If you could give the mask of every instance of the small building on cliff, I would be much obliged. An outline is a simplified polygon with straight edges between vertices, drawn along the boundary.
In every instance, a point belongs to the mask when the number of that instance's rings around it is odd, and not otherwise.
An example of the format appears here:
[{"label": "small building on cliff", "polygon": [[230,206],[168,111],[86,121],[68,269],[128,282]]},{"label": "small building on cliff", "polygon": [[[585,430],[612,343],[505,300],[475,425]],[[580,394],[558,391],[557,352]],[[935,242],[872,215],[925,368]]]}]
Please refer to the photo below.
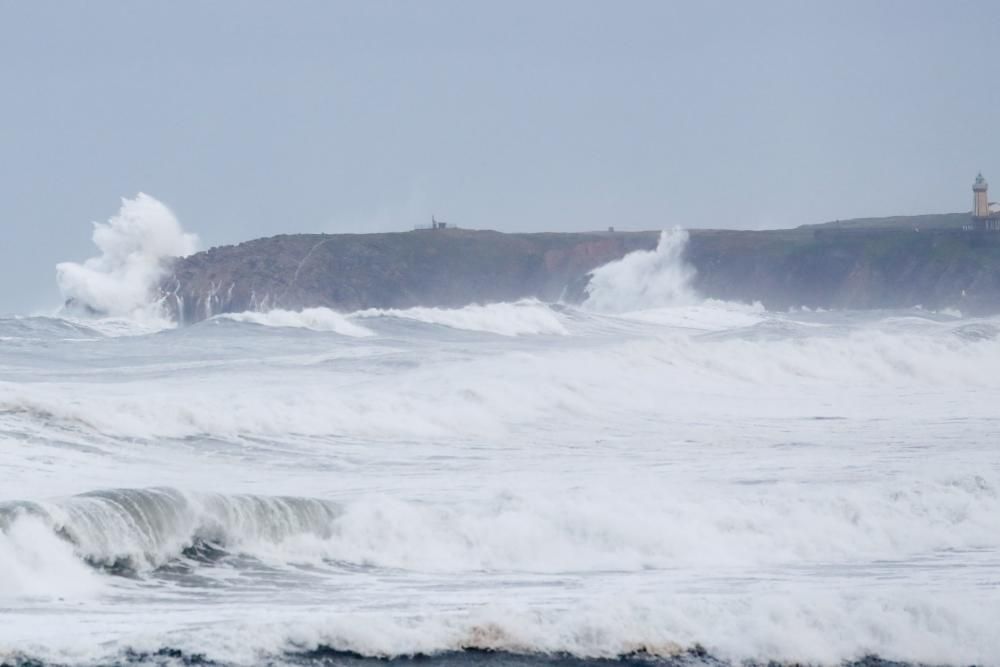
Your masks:
[{"label": "small building on cliff", "polygon": [[429,226],[417,225],[413,229],[418,231],[423,230],[433,230],[456,229],[458,228],[447,222],[437,220],[432,214],[431,223]]},{"label": "small building on cliff", "polygon": [[988,201],[988,184],[980,172],[973,183],[974,200],[972,214],[972,229],[978,231],[987,231],[1000,232],[1000,210],[997,203]]}]

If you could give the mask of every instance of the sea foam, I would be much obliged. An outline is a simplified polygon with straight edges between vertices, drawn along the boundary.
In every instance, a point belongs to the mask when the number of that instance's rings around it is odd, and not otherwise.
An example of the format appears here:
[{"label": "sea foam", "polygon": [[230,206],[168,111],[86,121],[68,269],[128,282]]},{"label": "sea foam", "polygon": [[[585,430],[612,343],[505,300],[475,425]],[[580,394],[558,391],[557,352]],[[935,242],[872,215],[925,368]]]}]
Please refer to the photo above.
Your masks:
[{"label": "sea foam", "polygon": [[353,313],[351,317],[360,319],[379,318],[396,318],[444,326],[456,329],[491,333],[504,336],[537,335],[568,335],[566,327],[549,305],[534,299],[527,299],[511,303],[475,304],[453,309],[416,307],[405,309],[370,309]]}]

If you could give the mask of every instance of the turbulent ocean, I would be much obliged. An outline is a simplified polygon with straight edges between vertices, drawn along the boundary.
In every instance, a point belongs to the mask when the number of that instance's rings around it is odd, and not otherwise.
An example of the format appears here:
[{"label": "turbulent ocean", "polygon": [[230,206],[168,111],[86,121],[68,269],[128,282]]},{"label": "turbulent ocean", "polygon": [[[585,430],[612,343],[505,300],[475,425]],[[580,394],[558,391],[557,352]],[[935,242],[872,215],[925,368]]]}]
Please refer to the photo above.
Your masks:
[{"label": "turbulent ocean", "polygon": [[1000,664],[1000,320],[967,318],[956,312],[769,312],[759,306],[701,300],[687,289],[677,233],[656,252],[636,254],[596,272],[589,300],[578,306],[525,301],[450,309],[371,310],[346,314],[320,309],[218,315],[183,328],[125,317],[27,316],[0,318],[0,664],[7,665],[457,665],[513,665],[813,663]]}]

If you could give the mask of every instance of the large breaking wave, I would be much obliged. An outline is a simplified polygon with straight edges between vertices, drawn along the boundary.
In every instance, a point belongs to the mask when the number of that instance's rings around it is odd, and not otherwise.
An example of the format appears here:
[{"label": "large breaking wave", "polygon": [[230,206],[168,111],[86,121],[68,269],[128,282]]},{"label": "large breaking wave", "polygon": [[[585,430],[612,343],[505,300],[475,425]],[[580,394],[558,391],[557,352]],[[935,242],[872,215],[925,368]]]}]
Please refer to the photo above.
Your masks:
[{"label": "large breaking wave", "polygon": [[[989,620],[991,597],[888,586],[871,591],[799,586],[795,597],[782,590],[784,577],[805,568],[851,576],[851,568],[933,553],[959,561],[974,561],[997,548],[998,489],[980,477],[891,485],[869,495],[831,496],[823,489],[749,488],[709,503],[697,498],[698,488],[638,488],[610,495],[595,489],[565,493],[504,494],[458,507],[378,496],[335,502],[304,498],[186,493],[171,489],[99,491],[52,502],[7,502],[0,510],[0,596],[89,597],[126,577],[171,581],[180,567],[224,583],[234,576],[259,577],[263,568],[305,568],[304,573],[367,573],[400,586],[439,586],[440,577],[464,576],[480,584],[516,580],[552,587],[553,595],[587,575],[615,573],[611,588],[593,590],[579,606],[530,607],[512,601],[463,612],[417,616],[384,611],[331,614],[318,607],[304,619],[277,605],[269,622],[252,614],[221,630],[211,627],[130,639],[117,650],[154,651],[167,641],[187,652],[240,665],[315,650],[348,651],[372,657],[439,654],[470,649],[605,659],[638,652],[651,656],[698,656],[699,647],[724,660],[799,660],[834,663],[871,654],[917,662],[989,662],[1000,646]],[[701,583],[723,580],[744,593],[720,597],[698,595]],[[687,585],[659,588],[657,576],[681,567],[692,568]],[[770,573],[771,585],[746,587],[740,578]]]},{"label": "large breaking wave", "polygon": [[[7,541],[1,552],[7,562],[20,564],[1,575],[0,596],[22,585],[30,586],[32,577],[22,577],[24,568],[40,564],[35,558],[40,525],[46,527],[62,544],[46,539],[41,542],[47,555],[60,554],[53,567],[60,570],[67,561],[62,555],[72,553],[84,563],[115,572],[140,573],[153,570],[185,555],[197,554],[200,549],[241,550],[264,544],[279,544],[285,540],[306,534],[329,537],[333,519],[340,513],[335,504],[316,500],[286,497],[275,498],[245,495],[228,497],[216,494],[185,494],[173,488],[142,490],[119,489],[87,493],[57,503],[9,502],[0,505],[0,526]],[[43,561],[34,578],[44,584],[49,573]]]},{"label": "large breaking wave", "polygon": [[[376,494],[336,502],[310,498],[186,492],[171,488],[102,490],[44,502],[10,501],[0,504],[0,534],[5,540],[1,553],[6,562],[24,565],[0,573],[0,596],[18,592],[17,585],[39,583],[20,575],[24,567],[36,566],[38,582],[46,583],[46,565],[33,560],[41,544],[47,551],[71,554],[85,564],[114,573],[149,575],[172,561],[207,548],[269,559],[279,563],[331,562],[341,566],[362,566],[430,573],[523,572],[561,574],[596,572],[639,572],[691,566],[705,574],[729,568],[734,572],[822,563],[825,567],[903,558],[940,551],[964,553],[966,558],[1000,547],[1000,491],[987,479],[976,475],[917,484],[890,484],[865,493],[830,496],[828,488],[799,489],[790,484],[732,490],[728,496],[707,502],[692,495],[693,485],[660,490],[637,478],[635,489],[510,492],[483,495],[462,506],[414,501]],[[41,538],[39,529],[25,526],[43,526],[61,542]]]}]

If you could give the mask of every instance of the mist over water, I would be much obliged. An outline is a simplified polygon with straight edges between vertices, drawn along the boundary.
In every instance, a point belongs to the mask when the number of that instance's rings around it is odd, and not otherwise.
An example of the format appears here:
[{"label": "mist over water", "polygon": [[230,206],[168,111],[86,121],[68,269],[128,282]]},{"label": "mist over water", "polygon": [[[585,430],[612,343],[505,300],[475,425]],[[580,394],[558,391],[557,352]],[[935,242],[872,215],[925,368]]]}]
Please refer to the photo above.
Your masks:
[{"label": "mist over water", "polygon": [[766,312],[761,306],[703,301],[691,290],[682,231],[665,232],[658,247],[597,269],[583,307],[527,301],[452,309],[271,311],[223,315],[190,326],[153,328],[143,314],[166,247],[188,249],[193,242],[154,200],[139,198],[100,231],[100,258],[59,270],[65,295],[114,316],[0,318],[0,662],[87,665],[212,661],[226,665],[297,664],[429,654],[443,661],[578,661],[640,654],[642,660],[800,661],[832,665],[873,655],[909,663],[956,665],[1000,663],[1000,483],[996,455],[1000,320],[930,312]]}]

